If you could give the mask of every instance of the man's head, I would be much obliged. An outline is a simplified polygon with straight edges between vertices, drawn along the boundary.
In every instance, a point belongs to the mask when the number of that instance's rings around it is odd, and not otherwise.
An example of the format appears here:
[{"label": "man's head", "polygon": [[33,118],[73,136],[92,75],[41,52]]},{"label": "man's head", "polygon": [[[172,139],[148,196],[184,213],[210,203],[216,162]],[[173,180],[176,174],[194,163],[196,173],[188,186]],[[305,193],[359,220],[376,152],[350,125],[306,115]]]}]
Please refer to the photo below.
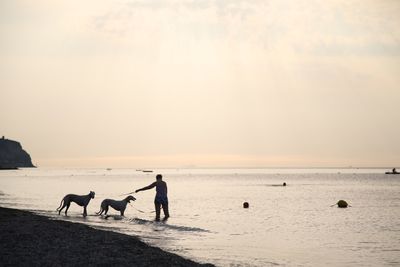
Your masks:
[{"label": "man's head", "polygon": [[156,177],[157,180],[162,180],[162,175],[161,174],[157,174]]}]

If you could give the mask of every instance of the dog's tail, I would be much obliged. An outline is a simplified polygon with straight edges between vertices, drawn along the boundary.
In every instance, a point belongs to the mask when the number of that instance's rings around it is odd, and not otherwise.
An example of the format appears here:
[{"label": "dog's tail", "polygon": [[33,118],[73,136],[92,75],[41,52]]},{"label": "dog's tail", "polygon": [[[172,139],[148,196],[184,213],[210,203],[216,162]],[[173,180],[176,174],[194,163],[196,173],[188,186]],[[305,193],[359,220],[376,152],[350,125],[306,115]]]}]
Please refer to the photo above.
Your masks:
[{"label": "dog's tail", "polygon": [[60,206],[55,210],[57,211],[61,208],[64,200],[64,198],[63,198],[60,203]]},{"label": "dog's tail", "polygon": [[96,211],[96,215],[101,215],[102,214],[104,210],[101,208],[100,209],[97,213]]}]

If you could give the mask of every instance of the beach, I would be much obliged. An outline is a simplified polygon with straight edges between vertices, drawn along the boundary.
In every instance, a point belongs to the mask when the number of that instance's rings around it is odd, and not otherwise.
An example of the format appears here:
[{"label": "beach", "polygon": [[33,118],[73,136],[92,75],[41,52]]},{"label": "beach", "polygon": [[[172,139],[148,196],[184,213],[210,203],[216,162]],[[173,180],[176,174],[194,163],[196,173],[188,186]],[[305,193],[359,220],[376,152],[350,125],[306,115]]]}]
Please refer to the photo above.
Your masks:
[{"label": "beach", "polygon": [[171,253],[166,252],[156,247],[149,246],[135,237],[114,232],[95,229],[83,224],[51,219],[26,211],[0,207],[0,248],[1,266],[108,266],[215,266],[210,264],[200,264]]}]

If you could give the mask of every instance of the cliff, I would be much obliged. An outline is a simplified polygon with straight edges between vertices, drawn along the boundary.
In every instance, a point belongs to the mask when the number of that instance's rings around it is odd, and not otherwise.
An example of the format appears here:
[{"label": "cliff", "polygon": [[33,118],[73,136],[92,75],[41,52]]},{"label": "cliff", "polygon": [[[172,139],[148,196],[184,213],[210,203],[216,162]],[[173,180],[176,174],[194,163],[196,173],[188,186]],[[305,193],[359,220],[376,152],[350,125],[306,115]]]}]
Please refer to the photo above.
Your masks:
[{"label": "cliff", "polygon": [[24,150],[19,142],[3,138],[0,139],[0,169],[9,169],[21,167],[36,167],[32,164],[30,155]]}]

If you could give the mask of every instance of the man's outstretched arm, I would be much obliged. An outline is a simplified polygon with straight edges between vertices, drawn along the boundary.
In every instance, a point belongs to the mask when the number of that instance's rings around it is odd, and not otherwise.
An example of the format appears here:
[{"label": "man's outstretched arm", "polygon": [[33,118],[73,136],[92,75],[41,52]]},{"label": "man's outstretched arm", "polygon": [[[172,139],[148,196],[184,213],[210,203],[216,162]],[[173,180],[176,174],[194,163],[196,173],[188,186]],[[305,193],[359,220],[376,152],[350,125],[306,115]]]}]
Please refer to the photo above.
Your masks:
[{"label": "man's outstretched arm", "polygon": [[156,186],[156,182],[153,183],[148,186],[144,187],[140,189],[138,189],[135,191],[136,193],[140,191],[143,191],[148,190],[155,187]]}]

